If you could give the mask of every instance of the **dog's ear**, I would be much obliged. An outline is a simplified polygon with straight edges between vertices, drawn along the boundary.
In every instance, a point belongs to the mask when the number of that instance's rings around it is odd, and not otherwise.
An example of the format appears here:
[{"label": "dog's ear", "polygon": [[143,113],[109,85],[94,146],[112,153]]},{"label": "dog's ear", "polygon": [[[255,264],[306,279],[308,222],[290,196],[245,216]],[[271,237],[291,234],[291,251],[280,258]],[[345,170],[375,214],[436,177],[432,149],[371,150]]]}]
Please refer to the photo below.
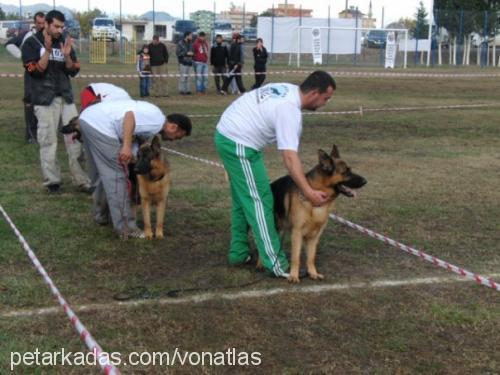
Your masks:
[{"label": "dog's ear", "polygon": [[157,135],[155,135],[152,140],[151,143],[151,148],[155,154],[159,154],[161,151],[161,141],[159,136]]},{"label": "dog's ear", "polygon": [[147,137],[139,135],[135,135],[137,136],[134,136],[134,140],[138,145],[139,146],[140,146],[146,142],[148,141]]},{"label": "dog's ear", "polygon": [[321,167],[322,170],[327,173],[333,173],[335,169],[335,164],[332,158],[324,151],[320,149],[321,150],[318,150],[319,163]]},{"label": "dog's ear", "polygon": [[336,145],[334,143],[332,149],[331,153],[331,157],[337,159],[341,158],[340,157],[339,151]]}]

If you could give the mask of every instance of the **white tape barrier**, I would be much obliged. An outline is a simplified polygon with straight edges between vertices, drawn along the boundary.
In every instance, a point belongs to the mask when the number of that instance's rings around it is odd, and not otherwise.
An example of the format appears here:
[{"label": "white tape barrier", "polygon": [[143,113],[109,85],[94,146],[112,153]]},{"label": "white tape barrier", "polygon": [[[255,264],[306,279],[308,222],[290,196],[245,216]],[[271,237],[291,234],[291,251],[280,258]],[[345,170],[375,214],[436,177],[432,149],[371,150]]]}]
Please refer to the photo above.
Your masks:
[{"label": "white tape barrier", "polygon": [[101,347],[95,340],[87,329],[76,315],[56,286],[34,253],[25,239],[10,218],[2,206],[0,204],[0,211],[11,228],[36,269],[40,274],[63,309],[70,321],[82,340],[90,351],[96,355],[97,360],[102,370],[105,374],[114,375],[120,374],[117,368],[110,363],[108,355],[104,353]]}]

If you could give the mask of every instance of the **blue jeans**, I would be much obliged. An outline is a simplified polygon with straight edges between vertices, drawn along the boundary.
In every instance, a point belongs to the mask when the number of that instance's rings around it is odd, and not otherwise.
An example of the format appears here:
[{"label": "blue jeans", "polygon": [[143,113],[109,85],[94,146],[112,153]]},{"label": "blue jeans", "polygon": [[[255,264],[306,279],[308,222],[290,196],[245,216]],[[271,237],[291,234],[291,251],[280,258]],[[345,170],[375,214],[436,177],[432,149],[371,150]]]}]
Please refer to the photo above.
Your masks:
[{"label": "blue jeans", "polygon": [[146,77],[140,77],[140,95],[141,97],[145,97],[150,95],[149,91],[150,89],[150,77],[148,76],[144,76]]},{"label": "blue jeans", "polygon": [[198,62],[194,62],[194,68],[196,76],[196,91],[199,92],[204,92],[207,90],[208,82],[208,64],[206,63]]}]

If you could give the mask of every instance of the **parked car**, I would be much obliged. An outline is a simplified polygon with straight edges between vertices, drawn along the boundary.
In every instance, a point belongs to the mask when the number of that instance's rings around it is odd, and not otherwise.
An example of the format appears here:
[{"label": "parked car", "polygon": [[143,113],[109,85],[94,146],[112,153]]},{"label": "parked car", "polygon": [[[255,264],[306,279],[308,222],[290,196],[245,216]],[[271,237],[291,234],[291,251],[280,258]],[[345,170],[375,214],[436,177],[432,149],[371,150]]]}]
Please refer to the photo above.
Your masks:
[{"label": "parked car", "polygon": [[32,25],[33,27],[33,22],[29,21],[16,21],[14,22],[8,26],[7,30],[6,35],[7,38],[11,38],[24,33],[31,30]]},{"label": "parked car", "polygon": [[370,30],[365,36],[362,41],[362,45],[367,48],[385,48],[386,44],[387,32],[383,30]]},{"label": "parked car", "polygon": [[93,20],[92,35],[92,39],[102,38],[110,41],[114,41],[118,39],[118,31],[116,28],[114,20],[110,18],[104,17],[98,17]]},{"label": "parked car", "polygon": [[80,35],[80,24],[77,20],[73,19],[66,19],[64,28],[67,33],[73,38],[75,39],[79,39]]},{"label": "parked car", "polygon": [[213,30],[214,38],[218,34],[222,35],[223,39],[229,42],[232,38],[233,29],[232,24],[228,21],[215,21]]},{"label": "parked car", "polygon": [[242,30],[242,34],[245,38],[246,40],[250,40],[250,41],[258,39],[257,38],[257,28],[253,27],[247,27]]},{"label": "parked car", "polygon": [[193,33],[193,40],[196,40],[198,28],[195,22],[190,20],[177,20],[173,26],[171,27],[174,29],[172,42],[177,43],[184,37],[184,32],[189,31]]}]

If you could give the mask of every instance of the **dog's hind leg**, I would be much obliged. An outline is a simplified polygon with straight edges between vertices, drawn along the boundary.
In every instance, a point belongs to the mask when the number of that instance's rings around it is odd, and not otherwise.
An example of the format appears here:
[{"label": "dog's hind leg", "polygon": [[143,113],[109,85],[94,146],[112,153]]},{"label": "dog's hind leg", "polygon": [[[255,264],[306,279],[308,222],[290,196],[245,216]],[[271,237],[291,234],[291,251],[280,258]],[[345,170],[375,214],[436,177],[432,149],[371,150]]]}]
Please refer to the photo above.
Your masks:
[{"label": "dog's hind leg", "polygon": [[145,238],[150,241],[153,237],[153,235],[151,223],[151,208],[150,201],[147,199],[143,199],[141,203],[143,218],[144,224],[144,228]]},{"label": "dog's hind leg", "polygon": [[324,277],[324,275],[318,273],[315,265],[315,261],[317,249],[318,242],[322,232],[323,232],[323,228],[318,231],[318,233],[314,236],[305,239],[306,244],[307,258],[307,269],[309,277],[314,280],[322,280]]},{"label": "dog's hind leg", "polygon": [[300,229],[293,228],[291,234],[291,261],[290,274],[288,278],[288,282],[297,283],[300,281],[299,276],[300,260],[300,256],[302,245],[302,233]]},{"label": "dog's hind leg", "polygon": [[164,199],[157,203],[156,222],[156,228],[155,235],[156,239],[163,239],[164,237],[163,231],[164,219],[166,209],[167,201],[168,200]]}]

